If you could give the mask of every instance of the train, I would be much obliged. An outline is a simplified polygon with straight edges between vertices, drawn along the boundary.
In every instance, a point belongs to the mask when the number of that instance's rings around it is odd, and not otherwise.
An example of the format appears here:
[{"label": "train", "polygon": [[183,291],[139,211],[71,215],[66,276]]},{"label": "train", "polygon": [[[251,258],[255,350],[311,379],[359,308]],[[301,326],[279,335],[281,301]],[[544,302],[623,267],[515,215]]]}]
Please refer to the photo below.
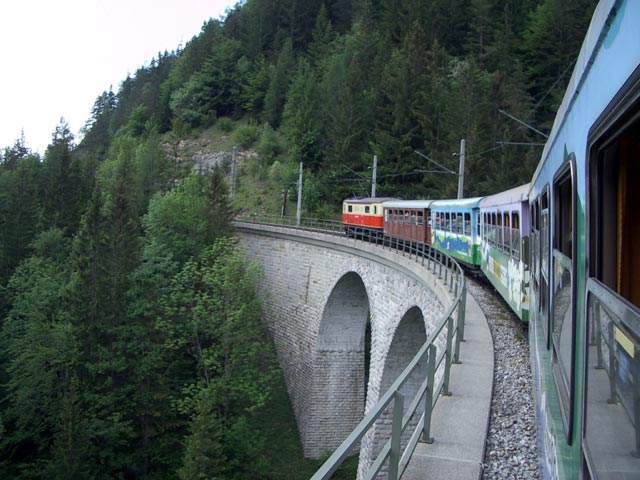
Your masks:
[{"label": "train", "polygon": [[640,478],[640,189],[636,183],[640,176],[640,0],[601,0],[597,5],[571,77],[537,167],[530,182],[507,191],[477,198],[446,200],[348,199],[343,202],[342,220],[348,235],[370,231],[378,241],[391,242],[401,240],[424,242],[466,264],[479,268],[528,328],[536,410],[538,447],[542,479],[587,479]]}]

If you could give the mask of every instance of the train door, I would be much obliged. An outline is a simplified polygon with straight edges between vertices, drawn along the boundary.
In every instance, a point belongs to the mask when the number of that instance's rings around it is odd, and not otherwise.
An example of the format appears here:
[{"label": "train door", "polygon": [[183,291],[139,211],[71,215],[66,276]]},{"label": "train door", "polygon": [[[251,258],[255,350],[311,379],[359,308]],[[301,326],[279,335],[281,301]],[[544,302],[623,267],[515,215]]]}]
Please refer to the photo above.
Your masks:
[{"label": "train door", "polygon": [[636,181],[640,178],[640,73],[636,73],[635,86],[623,95],[604,120],[592,128],[589,140],[587,241],[588,275],[586,293],[586,311],[587,341],[585,347],[585,387],[582,441],[584,455],[583,476],[593,478],[640,478],[640,282],[638,278],[640,266],[640,192]]}]

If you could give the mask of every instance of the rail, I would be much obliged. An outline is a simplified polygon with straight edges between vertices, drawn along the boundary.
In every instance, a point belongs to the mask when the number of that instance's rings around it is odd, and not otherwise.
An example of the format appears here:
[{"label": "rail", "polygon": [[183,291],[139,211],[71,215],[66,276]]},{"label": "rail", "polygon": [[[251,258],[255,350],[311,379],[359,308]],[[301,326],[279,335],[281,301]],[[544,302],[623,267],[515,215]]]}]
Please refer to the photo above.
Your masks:
[{"label": "rail", "polygon": [[[451,395],[449,388],[450,369],[452,364],[459,363],[460,342],[464,340],[464,325],[466,305],[466,289],[463,270],[451,257],[427,244],[413,241],[386,238],[378,232],[358,227],[351,227],[346,233],[342,222],[317,219],[301,219],[299,224],[295,218],[259,215],[246,215],[237,217],[237,221],[284,226],[365,240],[375,243],[386,249],[391,249],[419,263],[439,277],[454,295],[454,301],[440,321],[432,335],[423,345],[405,369],[351,433],[310,479],[321,480],[330,478],[387,409],[393,404],[391,435],[364,475],[365,479],[375,478],[387,465],[387,475],[390,480],[396,480],[402,476],[419,441],[431,444],[434,440],[431,436],[431,416],[440,395]],[[425,357],[427,366],[424,379],[416,394],[408,402],[399,391]],[[403,450],[401,439],[410,424],[410,420],[420,409],[421,415]],[[438,371],[440,379],[436,379]]]}]

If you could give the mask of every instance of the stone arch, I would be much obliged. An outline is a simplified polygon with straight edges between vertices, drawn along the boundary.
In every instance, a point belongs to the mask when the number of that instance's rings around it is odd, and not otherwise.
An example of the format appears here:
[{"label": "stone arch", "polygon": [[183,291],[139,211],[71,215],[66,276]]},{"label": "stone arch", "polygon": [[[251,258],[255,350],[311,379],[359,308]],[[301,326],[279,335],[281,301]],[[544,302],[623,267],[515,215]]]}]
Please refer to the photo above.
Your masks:
[{"label": "stone arch", "polygon": [[348,272],[339,279],[331,291],[323,309],[319,328],[314,365],[314,402],[321,410],[316,417],[318,432],[323,442],[322,447],[328,451],[335,449],[357,425],[364,415],[366,390],[365,379],[365,332],[370,309],[367,291],[362,278],[356,272]]},{"label": "stone arch", "polygon": [[[380,396],[382,396],[399,376],[427,340],[424,316],[421,309],[416,305],[407,310],[399,322],[394,334],[386,356],[380,386]],[[426,375],[427,359],[423,358],[419,363],[402,387],[399,392],[404,396],[405,414],[408,406],[418,390]],[[377,423],[375,437],[373,441],[374,455],[378,453],[391,434],[392,404]],[[419,407],[409,424],[416,425],[424,407]],[[411,429],[407,429],[403,444],[407,443]]]}]

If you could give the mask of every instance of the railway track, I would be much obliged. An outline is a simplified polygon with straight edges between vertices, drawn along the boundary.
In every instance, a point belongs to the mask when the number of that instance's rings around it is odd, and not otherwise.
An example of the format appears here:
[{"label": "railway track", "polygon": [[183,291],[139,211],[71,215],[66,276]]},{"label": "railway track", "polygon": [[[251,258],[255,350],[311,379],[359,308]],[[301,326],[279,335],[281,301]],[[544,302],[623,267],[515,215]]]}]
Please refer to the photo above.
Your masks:
[{"label": "railway track", "polygon": [[534,404],[527,332],[519,320],[488,282],[474,272],[467,272],[467,288],[478,302],[488,321],[494,344],[494,383],[489,428],[483,466],[483,480],[506,480],[539,479],[536,427],[536,416]]}]

